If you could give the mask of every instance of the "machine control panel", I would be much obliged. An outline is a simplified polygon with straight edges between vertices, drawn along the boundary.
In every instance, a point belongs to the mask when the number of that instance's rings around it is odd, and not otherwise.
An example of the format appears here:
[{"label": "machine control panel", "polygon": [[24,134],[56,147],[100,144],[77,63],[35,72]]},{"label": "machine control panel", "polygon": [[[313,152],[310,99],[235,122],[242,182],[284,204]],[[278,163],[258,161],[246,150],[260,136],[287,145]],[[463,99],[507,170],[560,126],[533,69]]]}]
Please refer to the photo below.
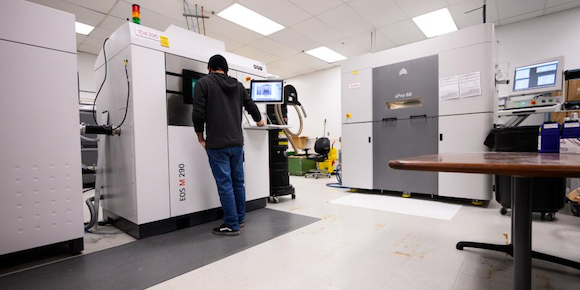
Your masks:
[{"label": "machine control panel", "polygon": [[537,107],[552,106],[557,104],[561,102],[561,96],[553,96],[549,95],[547,96],[540,96],[536,98],[532,99],[520,100],[512,100],[506,101],[505,106],[505,110],[519,109],[526,108]]}]

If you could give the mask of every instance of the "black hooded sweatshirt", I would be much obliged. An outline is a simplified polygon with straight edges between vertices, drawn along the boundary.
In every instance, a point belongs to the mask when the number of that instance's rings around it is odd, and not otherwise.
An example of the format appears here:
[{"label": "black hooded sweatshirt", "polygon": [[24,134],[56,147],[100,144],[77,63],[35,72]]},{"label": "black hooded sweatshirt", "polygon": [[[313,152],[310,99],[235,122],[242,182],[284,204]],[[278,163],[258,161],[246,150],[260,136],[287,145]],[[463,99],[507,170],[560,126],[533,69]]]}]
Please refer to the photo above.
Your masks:
[{"label": "black hooded sweatshirt", "polygon": [[204,131],[204,124],[207,124],[206,141],[206,147],[209,149],[216,149],[243,146],[242,119],[242,105],[257,123],[261,118],[259,110],[256,105],[248,94],[243,85],[233,78],[221,73],[211,73],[206,76],[199,79],[195,84],[194,90],[192,119],[197,133]]}]

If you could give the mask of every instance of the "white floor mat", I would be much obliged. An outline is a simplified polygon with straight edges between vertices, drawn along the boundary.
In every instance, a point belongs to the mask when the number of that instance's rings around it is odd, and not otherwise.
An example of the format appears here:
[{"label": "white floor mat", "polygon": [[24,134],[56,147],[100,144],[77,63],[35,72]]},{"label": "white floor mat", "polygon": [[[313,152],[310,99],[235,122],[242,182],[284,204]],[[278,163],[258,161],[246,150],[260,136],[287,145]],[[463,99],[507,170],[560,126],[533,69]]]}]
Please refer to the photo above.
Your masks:
[{"label": "white floor mat", "polygon": [[352,206],[383,211],[398,213],[442,220],[451,220],[461,208],[461,205],[452,204],[435,201],[388,196],[371,194],[360,194],[356,193],[330,201],[330,203]]}]

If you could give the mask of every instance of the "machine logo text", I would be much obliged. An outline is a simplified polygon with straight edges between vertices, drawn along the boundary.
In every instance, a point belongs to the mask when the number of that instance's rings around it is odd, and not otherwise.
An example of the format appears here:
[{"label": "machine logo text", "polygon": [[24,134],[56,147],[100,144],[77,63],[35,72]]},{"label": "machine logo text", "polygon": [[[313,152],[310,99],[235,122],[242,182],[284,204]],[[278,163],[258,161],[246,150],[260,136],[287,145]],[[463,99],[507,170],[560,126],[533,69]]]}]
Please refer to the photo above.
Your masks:
[{"label": "machine logo text", "polygon": [[399,72],[399,76],[406,75],[408,74],[407,70],[404,68],[402,68]]},{"label": "machine logo text", "polygon": [[184,201],[186,200],[185,173],[185,166],[182,162],[180,165],[179,163],[179,168],[178,172],[179,174],[179,199],[180,201]]},{"label": "machine logo text", "polygon": [[405,93],[399,93],[395,95],[395,99],[408,97],[412,97],[413,93],[412,92],[409,92]]}]

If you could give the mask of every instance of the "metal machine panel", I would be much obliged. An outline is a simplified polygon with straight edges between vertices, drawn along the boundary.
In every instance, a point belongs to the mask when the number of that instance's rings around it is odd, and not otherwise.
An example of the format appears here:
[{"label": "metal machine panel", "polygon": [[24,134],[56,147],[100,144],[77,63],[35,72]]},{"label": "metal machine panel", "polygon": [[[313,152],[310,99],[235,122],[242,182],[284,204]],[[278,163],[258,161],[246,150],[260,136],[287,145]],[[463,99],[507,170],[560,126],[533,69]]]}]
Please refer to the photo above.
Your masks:
[{"label": "metal machine panel", "polygon": [[[136,184],[138,195],[137,203],[139,212],[138,223],[141,224],[168,218],[170,214],[169,201],[166,194],[169,187],[169,180],[167,168],[168,158],[166,101],[162,96],[166,94],[165,77],[165,55],[161,52],[137,46],[132,46],[132,57],[135,61],[132,68],[133,80],[132,88],[133,92],[135,143],[135,152]],[[150,112],[158,112],[153,114]]]},{"label": "metal machine panel", "polygon": [[[0,159],[0,255],[61,242],[82,238],[84,233],[83,226],[82,183],[80,166],[81,162],[79,131],[79,119],[77,93],[77,56],[73,53],[51,50],[4,40],[0,40],[0,69],[2,93],[0,100],[0,122],[2,130]],[[0,26],[0,30],[11,29],[14,25]],[[44,19],[52,19],[48,13]],[[21,13],[18,17],[24,17],[25,13]],[[74,35],[72,28],[69,33]]]},{"label": "metal machine panel", "polygon": [[[493,124],[493,113],[484,113],[480,114],[470,114],[450,116],[444,116],[439,118],[440,137],[439,146],[439,152],[444,153],[451,152],[455,153],[470,152],[484,152],[488,150],[484,143],[486,137]],[[490,200],[492,197],[492,180],[490,175],[470,174],[444,173],[439,173],[439,195],[442,196],[482,200]]]},{"label": "metal machine panel", "polygon": [[[438,116],[438,58],[436,54],[431,56],[425,57],[384,66],[373,69],[373,106],[373,120],[380,121],[386,118],[391,118],[404,119],[413,116]],[[407,106],[396,104],[413,100],[415,105]]]},{"label": "metal machine panel", "polygon": [[369,68],[342,74],[341,87],[341,97],[342,119],[343,124],[349,123],[366,122],[373,120],[372,100],[373,84],[372,69]]},{"label": "metal machine panel", "polygon": [[455,76],[476,72],[480,72],[481,95],[471,97],[447,100],[439,102],[439,115],[446,115],[465,114],[485,112],[494,112],[496,101],[494,70],[495,61],[493,57],[493,50],[494,44],[491,42],[487,42],[454,49],[439,53],[439,74],[440,78]]},{"label": "metal machine panel", "polygon": [[437,173],[429,172],[418,172],[398,170],[394,170],[388,167],[388,161],[396,159],[438,153],[438,119],[433,117],[422,118],[404,119],[394,121],[376,122],[373,125],[373,171],[374,179],[373,188],[396,191],[405,191],[417,193],[433,194],[437,194],[438,182]]},{"label": "metal machine panel", "polygon": [[[137,199],[135,171],[134,125],[134,102],[130,101],[128,114],[120,136],[115,136],[100,138],[98,145],[98,154],[105,161],[97,165],[107,169],[103,173],[103,195],[102,207],[132,222],[137,224]],[[96,117],[100,124],[104,123],[107,113],[111,124],[118,125],[122,120],[124,115],[127,95],[127,81],[106,81],[97,100],[96,109]],[[132,60],[132,51],[130,45],[120,53],[108,59],[108,67],[107,80],[125,80],[124,59],[128,58]],[[98,84],[102,83],[105,73],[105,66],[101,66],[95,72],[95,82]],[[134,89],[133,76],[133,61],[129,61],[128,70],[132,86]],[[135,91],[131,90],[130,100],[134,99]]]},{"label": "metal machine panel", "polygon": [[373,189],[373,176],[372,172],[373,156],[373,123],[367,122],[368,123],[346,124],[342,124],[342,182],[344,186],[354,188]]},{"label": "metal machine panel", "polygon": [[216,184],[209,165],[206,152],[197,140],[197,136],[193,128],[189,127],[173,126],[168,126],[169,162],[170,185],[171,217],[173,217],[214,208],[221,207]]},{"label": "metal machine panel", "polygon": [[[17,42],[71,53],[76,54],[77,49],[75,33],[70,33],[75,31],[75,15],[26,1],[16,0],[2,0],[0,3],[0,39],[9,40]],[[24,16],[27,21],[22,21]]]}]

